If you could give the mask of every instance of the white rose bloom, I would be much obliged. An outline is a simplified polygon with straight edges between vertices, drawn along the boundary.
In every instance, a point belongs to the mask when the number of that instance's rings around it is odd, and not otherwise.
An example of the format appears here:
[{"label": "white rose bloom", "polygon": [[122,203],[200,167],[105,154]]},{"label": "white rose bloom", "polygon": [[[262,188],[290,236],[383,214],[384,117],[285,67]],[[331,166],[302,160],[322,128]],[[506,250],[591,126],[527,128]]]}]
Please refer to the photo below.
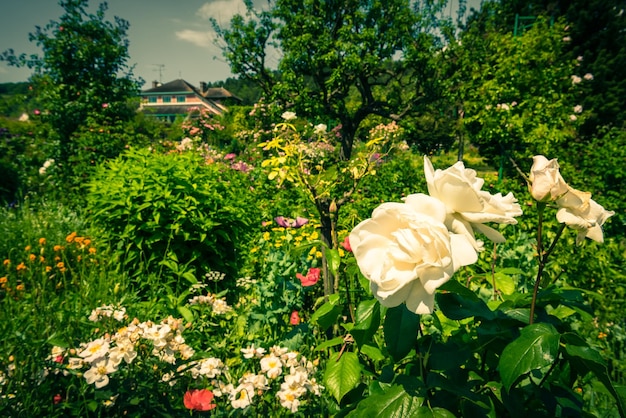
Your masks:
[{"label": "white rose bloom", "polygon": [[565,181],[560,174],[557,159],[553,159],[549,160],[541,154],[534,156],[529,178],[531,183],[530,190],[534,199],[540,202],[554,201],[563,195],[568,191],[568,187]]},{"label": "white rose bloom", "polygon": [[408,309],[418,314],[432,313],[434,305],[434,294],[437,288],[450,279],[454,272],[462,266],[476,262],[478,255],[467,238],[459,234],[450,234],[444,224],[446,209],[443,203],[432,197],[422,194],[415,194],[407,197],[405,203],[385,202],[374,210],[371,218],[362,222],[352,230],[349,239],[353,253],[362,272],[370,281],[370,285],[373,293],[383,306],[392,307],[405,303]]},{"label": "white rose bloom", "polygon": [[481,232],[493,242],[500,243],[505,241],[504,237],[496,230],[485,225],[486,222],[493,222],[503,224],[516,224],[517,220],[513,217],[522,215],[522,210],[511,192],[504,197],[500,193],[493,195],[481,189],[485,180],[476,176],[475,170],[465,168],[463,162],[458,162],[445,170],[435,169],[429,159],[425,155],[424,160],[424,169],[429,195],[441,201],[445,205],[446,216],[445,223],[451,232],[465,235],[477,250],[481,247],[474,237],[474,230]]},{"label": "white rose bloom", "polygon": [[578,231],[576,242],[579,245],[586,237],[600,243],[603,243],[603,235],[602,226],[608,218],[614,215],[615,211],[607,211],[600,205],[591,199],[591,193],[581,191],[568,187],[568,192],[555,202],[560,208],[557,212],[557,220]]}]

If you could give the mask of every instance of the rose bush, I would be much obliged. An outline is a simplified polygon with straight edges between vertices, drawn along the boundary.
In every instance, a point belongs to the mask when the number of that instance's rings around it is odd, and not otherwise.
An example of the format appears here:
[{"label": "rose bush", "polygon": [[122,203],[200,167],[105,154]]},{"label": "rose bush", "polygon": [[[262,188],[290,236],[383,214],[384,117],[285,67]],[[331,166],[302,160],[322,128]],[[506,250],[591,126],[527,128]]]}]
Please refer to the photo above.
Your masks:
[{"label": "rose bush", "polygon": [[445,204],[434,198],[423,194],[408,195],[404,203],[385,202],[374,210],[371,219],[364,220],[353,229],[349,237],[350,245],[362,273],[369,279],[372,292],[383,306],[392,307],[405,303],[409,310],[420,315],[433,312],[435,290],[449,279],[460,267],[477,262],[477,253],[466,236],[449,232],[444,223],[446,216]]},{"label": "rose bush", "polygon": [[581,191],[568,187],[568,191],[557,202],[559,209],[556,216],[558,221],[578,231],[576,239],[577,244],[580,244],[586,237],[601,243],[604,241],[603,236],[602,226],[608,218],[615,214],[615,212],[606,210],[591,198],[591,193]]},{"label": "rose bush", "polygon": [[501,233],[491,227],[484,225],[487,221],[503,224],[517,224],[515,217],[522,214],[520,206],[511,192],[504,196],[499,193],[494,195],[481,190],[485,180],[476,176],[476,170],[466,169],[461,161],[444,170],[435,170],[429,159],[425,155],[424,160],[424,169],[429,195],[441,201],[445,206],[446,214],[445,223],[450,231],[465,235],[477,250],[481,247],[481,243],[474,238],[474,229],[480,232],[496,243],[501,243],[505,241]]}]

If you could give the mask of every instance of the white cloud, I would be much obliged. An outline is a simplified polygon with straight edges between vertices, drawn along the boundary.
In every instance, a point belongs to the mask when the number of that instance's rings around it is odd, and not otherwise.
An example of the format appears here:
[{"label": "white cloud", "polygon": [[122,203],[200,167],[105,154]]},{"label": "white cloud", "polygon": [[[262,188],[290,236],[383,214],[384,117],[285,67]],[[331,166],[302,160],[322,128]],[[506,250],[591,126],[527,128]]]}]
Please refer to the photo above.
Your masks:
[{"label": "white cloud", "polygon": [[246,8],[242,0],[216,0],[203,4],[196,13],[199,16],[204,19],[214,18],[219,24],[227,24],[235,14],[245,14]]},{"label": "white cloud", "polygon": [[175,32],[176,38],[188,42],[201,47],[205,47],[209,48],[214,46],[214,42],[215,36],[214,32],[210,31],[200,31],[185,29],[187,30],[183,30]]}]

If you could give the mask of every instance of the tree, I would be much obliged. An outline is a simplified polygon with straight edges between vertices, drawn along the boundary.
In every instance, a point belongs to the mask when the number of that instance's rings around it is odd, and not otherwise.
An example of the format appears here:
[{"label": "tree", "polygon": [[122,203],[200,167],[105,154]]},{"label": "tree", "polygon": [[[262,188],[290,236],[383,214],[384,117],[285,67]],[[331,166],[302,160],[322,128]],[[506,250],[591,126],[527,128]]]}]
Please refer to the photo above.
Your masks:
[{"label": "tree", "polygon": [[105,20],[106,3],[100,4],[95,13],[88,12],[88,0],[61,0],[59,4],[65,12],[58,21],[51,21],[43,28],[38,26],[28,39],[42,49],[42,55],[16,55],[12,49],[3,52],[0,58],[15,66],[26,66],[34,70],[31,80],[40,103],[44,105],[41,116],[51,125],[59,145],[57,159],[62,164],[66,164],[73,157],[80,155],[81,151],[73,142],[73,134],[88,120],[106,125],[128,120],[134,115],[134,109],[128,104],[129,98],[136,96],[140,83],[133,76],[132,69],[127,66],[128,48],[127,31],[130,25],[125,20],[115,17],[113,22]]},{"label": "tree", "polygon": [[[213,20],[213,26],[223,42],[224,55],[233,73],[258,83],[269,103],[276,103],[281,111],[289,110],[312,122],[334,125],[339,143],[338,159],[328,171],[334,173],[348,172],[357,134],[370,121],[370,128],[381,122],[402,121],[426,111],[440,95],[436,69],[431,59],[435,51],[442,48],[445,34],[451,33],[449,25],[437,17],[446,5],[446,1],[374,0],[275,0],[267,10],[255,10],[251,1],[247,1],[247,14],[234,16],[228,28],[222,28]],[[334,249],[338,246],[333,236],[340,207],[348,200],[362,174],[337,178],[344,187],[334,187],[332,194],[323,187],[309,187],[309,192],[320,216],[322,238],[327,246]],[[268,52],[274,48],[280,56],[276,72],[267,66]],[[432,123],[427,119],[411,118],[411,124]],[[325,261],[325,289],[333,287],[328,285]]]},{"label": "tree", "polygon": [[[256,11],[248,0],[247,16],[236,15],[230,22],[230,28],[221,28],[214,21],[214,26],[223,41],[224,55],[234,73],[258,83],[267,99],[276,101],[299,115],[323,122],[336,121],[341,125],[341,150],[343,158],[349,159],[358,130],[368,118],[375,115],[385,119],[400,121],[407,116],[417,114],[438,95],[436,72],[430,60],[434,51],[442,47],[441,33],[448,32],[445,21],[436,18],[447,2],[395,0],[387,1],[342,0],[316,1],[277,0],[268,11]],[[279,52],[278,72],[271,71],[267,64],[267,48],[274,48]]]}]

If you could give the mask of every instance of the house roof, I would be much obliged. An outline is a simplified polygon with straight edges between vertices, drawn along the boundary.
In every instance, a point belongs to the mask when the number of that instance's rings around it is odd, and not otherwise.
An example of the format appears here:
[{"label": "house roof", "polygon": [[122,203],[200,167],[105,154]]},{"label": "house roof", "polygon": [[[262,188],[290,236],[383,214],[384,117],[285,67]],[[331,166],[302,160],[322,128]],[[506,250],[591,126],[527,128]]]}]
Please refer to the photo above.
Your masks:
[{"label": "house roof", "polygon": [[224,99],[231,99],[231,98],[236,100],[241,101],[241,99],[229,91],[222,87],[217,87],[215,88],[209,88],[203,92],[203,96],[210,99],[217,99],[215,100]]},{"label": "house roof", "polygon": [[200,92],[193,86],[181,78],[173,81],[142,91],[142,94],[146,94],[179,93],[193,93],[200,94]]}]

